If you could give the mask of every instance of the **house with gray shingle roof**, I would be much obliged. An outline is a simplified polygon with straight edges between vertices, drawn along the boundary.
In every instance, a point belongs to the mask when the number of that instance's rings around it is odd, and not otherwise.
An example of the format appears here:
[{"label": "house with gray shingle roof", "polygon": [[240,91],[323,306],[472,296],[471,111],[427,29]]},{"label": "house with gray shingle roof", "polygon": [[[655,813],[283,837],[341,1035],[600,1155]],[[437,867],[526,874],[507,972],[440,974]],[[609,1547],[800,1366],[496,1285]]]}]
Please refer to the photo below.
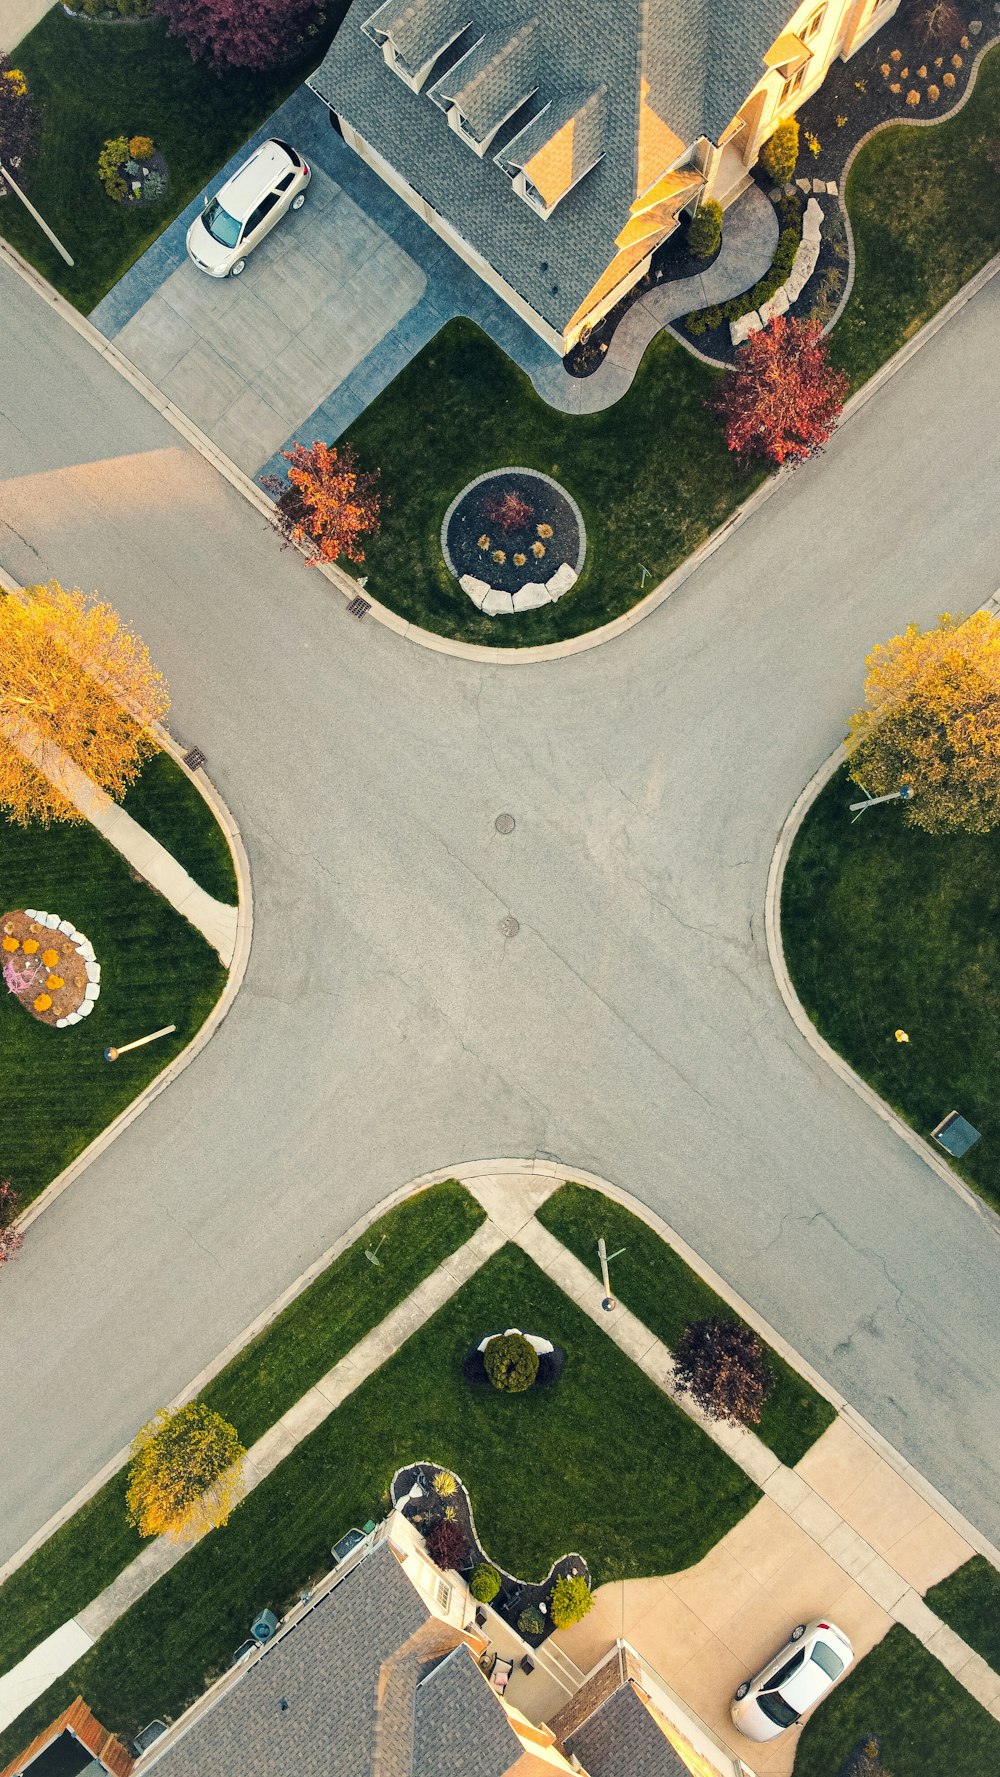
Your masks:
[{"label": "house with gray shingle roof", "polygon": [[815,91],[835,57],[848,57],[897,9],[897,0],[639,0],[354,0],[311,86],[330,108],[346,141],[560,354],[564,354],[647,272],[653,253],[708,196],[728,205],[745,189],[760,149],[780,121]]}]

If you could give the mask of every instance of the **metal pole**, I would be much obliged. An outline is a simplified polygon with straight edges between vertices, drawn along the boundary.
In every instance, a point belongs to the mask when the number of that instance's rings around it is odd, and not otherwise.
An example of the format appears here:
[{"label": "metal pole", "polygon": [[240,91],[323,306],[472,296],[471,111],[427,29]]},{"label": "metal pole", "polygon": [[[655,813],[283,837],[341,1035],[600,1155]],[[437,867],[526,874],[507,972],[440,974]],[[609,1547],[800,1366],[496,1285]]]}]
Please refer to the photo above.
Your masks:
[{"label": "metal pole", "polygon": [[906,801],[913,795],[912,786],[904,784],[897,791],[874,797],[866,796],[864,801],[849,804],[849,811],[858,815],[862,813],[868,808],[896,800]]},{"label": "metal pole", "polygon": [[7,183],[24,205],[67,264],[73,268],[75,261],[43,218],[18,185],[7,168],[0,162],[0,179]]},{"label": "metal pole", "polygon": [[174,1032],[177,1028],[175,1023],[163,1028],[123,1046],[106,1048],[104,1054],[106,1061],[116,1061],[120,1055],[156,1040],[161,1037]]},{"label": "metal pole", "polygon": [[608,1255],[604,1237],[600,1237],[597,1246],[604,1290],[604,1298],[602,1302],[602,1308],[607,1312],[613,1311],[617,1305],[616,1298],[612,1295],[608,1267],[610,1258],[621,1256],[625,1249],[620,1249],[614,1254]]}]

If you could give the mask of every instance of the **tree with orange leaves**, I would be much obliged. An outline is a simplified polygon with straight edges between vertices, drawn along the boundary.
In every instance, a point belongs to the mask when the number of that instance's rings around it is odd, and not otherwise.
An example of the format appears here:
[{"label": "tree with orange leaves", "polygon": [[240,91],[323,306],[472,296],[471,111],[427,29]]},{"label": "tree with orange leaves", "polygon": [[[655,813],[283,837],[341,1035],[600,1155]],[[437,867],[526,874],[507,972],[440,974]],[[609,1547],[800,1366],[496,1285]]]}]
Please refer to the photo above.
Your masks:
[{"label": "tree with orange leaves", "polygon": [[150,728],[170,707],[164,680],[151,664],[145,645],[125,628],[111,606],[54,583],[0,596],[0,806],[14,823],[76,821],[84,817],[16,743],[22,738],[36,759],[38,747],[57,747],[98,787],[119,800],[158,746]]},{"label": "tree with orange leaves", "polygon": [[264,479],[263,486],[276,497],[275,526],[289,544],[304,548],[309,565],[345,558],[355,563],[365,560],[359,539],[378,530],[381,504],[377,487],[379,473],[360,471],[350,444],[337,448],[316,440],[310,449],[296,442],[292,450],[281,453],[291,465],[286,481],[273,475]]},{"label": "tree with orange leaves", "polygon": [[819,453],[832,435],[847,393],[848,377],[830,366],[820,324],[814,320],[801,321],[779,314],[765,327],[750,336],[737,353],[735,366],[723,373],[715,395],[709,403],[722,420],[727,448],[745,460],[758,458],[778,468],[786,462],[797,463]]},{"label": "tree with orange leaves", "polygon": [[233,1426],[203,1403],[193,1401],[172,1412],[163,1410],[140,1431],[132,1445],[127,1495],[128,1518],[144,1537],[165,1535],[176,1541],[195,1541],[210,1530],[224,1525],[244,1494],[242,1464],[246,1453]]},{"label": "tree with orange leaves", "polygon": [[871,795],[889,794],[906,784],[912,791],[905,804],[905,820],[932,834],[959,830],[982,834],[1000,824],[1000,619],[982,610],[966,619],[943,614],[936,629],[922,631],[915,623],[866,656],[865,706],[852,717],[848,739],[851,777]]}]

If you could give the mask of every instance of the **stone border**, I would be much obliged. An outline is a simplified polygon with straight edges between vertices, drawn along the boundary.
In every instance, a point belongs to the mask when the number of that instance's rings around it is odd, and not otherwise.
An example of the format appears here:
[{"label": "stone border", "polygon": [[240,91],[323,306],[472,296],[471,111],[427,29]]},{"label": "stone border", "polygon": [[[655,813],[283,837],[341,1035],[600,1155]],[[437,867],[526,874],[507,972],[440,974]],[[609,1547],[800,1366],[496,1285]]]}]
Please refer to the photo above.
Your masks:
[{"label": "stone border", "polygon": [[799,1000],[786,963],[781,936],[781,896],[785,870],[795,840],[809,810],[848,756],[842,743],[823,763],[798,796],[783,825],[769,867],[765,901],[765,928],[768,954],[774,978],[786,1010],[806,1042],[831,1070],[861,1098],[967,1205],[1000,1234],[1000,1216],[956,1174],[921,1135],[881,1098],[820,1034]]},{"label": "stone border", "polygon": [[[579,576],[585,560],[587,543],[586,529],[582,513],[575,499],[564,485],[545,473],[523,465],[505,465],[485,472],[464,486],[449,504],[442,523],[440,533],[440,549],[446,565],[453,578],[461,587],[461,578],[452,559],[447,540],[448,527],[456,509],[469,493],[482,484],[502,475],[523,475],[542,481],[555,490],[568,504],[578,524],[579,544],[574,573]],[[556,598],[564,596],[561,592]]]},{"label": "stone border", "polygon": [[[138,1116],[195,1058],[227,1016],[245,975],[251,949],[253,925],[253,898],[249,861],[239,828],[224,800],[202,768],[192,771],[184,762],[185,749],[159,722],[153,725],[158,742],[198,790],[224,834],[229,847],[237,883],[237,931],[233,957],[222,993],[189,1044],[153,1079],[31,1203],[14,1224],[22,1234]],[[0,569],[0,590],[17,593],[23,589]]]},{"label": "stone border", "polygon": [[[696,572],[724,541],[781,487],[793,469],[788,467],[767,479],[722,525],[648,594],[613,621],[560,642],[519,648],[462,643],[415,625],[375,600],[356,579],[337,566],[317,561],[316,568],[351,603],[362,591],[372,617],[388,630],[431,651],[495,666],[531,666],[582,653],[622,636],[655,611]],[[273,521],[273,502],[168,398],[4,240],[0,238],[0,258],[112,366],[270,525]],[[841,426],[1000,271],[1000,252],[977,273],[848,400],[841,417]],[[697,351],[693,354],[707,363],[715,363]],[[909,120],[926,126],[930,120]]]}]

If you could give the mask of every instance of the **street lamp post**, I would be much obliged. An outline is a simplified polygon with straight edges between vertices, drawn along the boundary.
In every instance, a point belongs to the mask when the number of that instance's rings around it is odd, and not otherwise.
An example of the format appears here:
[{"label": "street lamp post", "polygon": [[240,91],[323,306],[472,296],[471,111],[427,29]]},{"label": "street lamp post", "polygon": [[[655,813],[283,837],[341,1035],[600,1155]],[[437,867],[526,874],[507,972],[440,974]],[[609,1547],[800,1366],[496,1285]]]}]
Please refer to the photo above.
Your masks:
[{"label": "street lamp post", "polygon": [[857,820],[868,808],[897,800],[906,801],[910,799],[913,793],[912,786],[908,784],[902,784],[898,790],[876,797],[871,797],[865,791],[865,800],[850,804],[849,809]]},{"label": "street lamp post", "polygon": [[597,1246],[605,1295],[601,1307],[607,1312],[611,1312],[617,1305],[616,1300],[612,1294],[608,1268],[610,1260],[622,1255],[625,1249],[619,1249],[614,1253],[608,1256],[605,1238],[600,1236]]},{"label": "street lamp post", "polygon": [[75,263],[72,257],[38,211],[20,188],[6,167],[0,162],[0,179],[7,184],[24,205],[67,264],[72,268]]}]

